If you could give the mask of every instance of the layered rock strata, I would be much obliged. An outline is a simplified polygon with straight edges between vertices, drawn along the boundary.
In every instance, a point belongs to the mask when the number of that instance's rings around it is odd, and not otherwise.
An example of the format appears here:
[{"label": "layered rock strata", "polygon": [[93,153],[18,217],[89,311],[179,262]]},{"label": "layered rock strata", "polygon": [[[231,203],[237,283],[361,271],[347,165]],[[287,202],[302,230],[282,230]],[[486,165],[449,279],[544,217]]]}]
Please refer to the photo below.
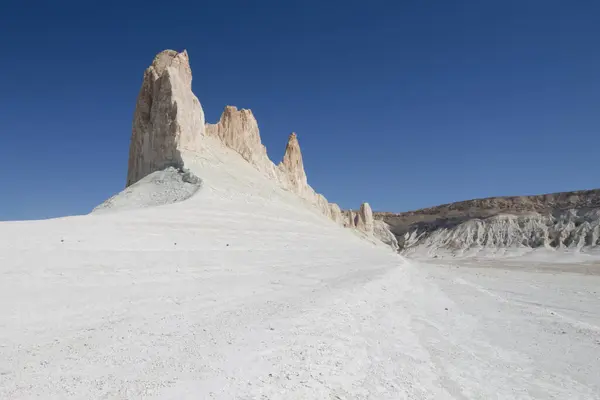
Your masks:
[{"label": "layered rock strata", "polygon": [[542,248],[570,249],[583,251],[600,245],[600,189],[581,191],[556,193],[532,196],[504,197],[471,200],[403,213],[375,213],[375,217],[387,223],[399,242],[400,250],[407,254],[416,252],[436,255],[441,252],[459,253],[475,249]]}]

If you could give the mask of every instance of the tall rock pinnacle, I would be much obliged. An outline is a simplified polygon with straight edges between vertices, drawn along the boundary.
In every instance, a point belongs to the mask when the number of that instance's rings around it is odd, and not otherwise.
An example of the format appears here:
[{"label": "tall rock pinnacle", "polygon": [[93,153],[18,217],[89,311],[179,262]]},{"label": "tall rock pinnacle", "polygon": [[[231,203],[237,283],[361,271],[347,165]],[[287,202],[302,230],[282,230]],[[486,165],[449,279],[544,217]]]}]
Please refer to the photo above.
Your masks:
[{"label": "tall rock pinnacle", "polygon": [[361,206],[359,211],[357,215],[357,220],[356,224],[356,228],[368,234],[373,234],[374,228],[374,221],[373,214],[371,208],[369,204],[365,202]]},{"label": "tall rock pinnacle", "polygon": [[180,151],[184,149],[194,150],[199,136],[204,134],[204,114],[200,103],[191,90],[192,75],[187,52],[178,53],[172,50],[165,50],[157,55],[151,65],[145,71],[134,114],[128,166],[127,187],[147,175],[168,166],[182,167],[182,161]]},{"label": "tall rock pinnacle", "polygon": [[282,162],[280,164],[280,168],[284,169],[287,173],[288,178],[291,185],[298,193],[303,193],[308,185],[306,174],[304,169],[302,156],[300,146],[296,134],[294,132],[289,136]]}]

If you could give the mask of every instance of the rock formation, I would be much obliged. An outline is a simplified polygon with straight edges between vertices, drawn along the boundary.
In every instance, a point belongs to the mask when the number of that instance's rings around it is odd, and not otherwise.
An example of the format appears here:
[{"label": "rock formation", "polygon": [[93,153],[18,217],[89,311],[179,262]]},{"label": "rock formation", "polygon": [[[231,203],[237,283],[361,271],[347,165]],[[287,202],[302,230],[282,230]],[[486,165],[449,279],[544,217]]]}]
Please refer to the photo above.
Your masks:
[{"label": "rock formation", "polygon": [[343,216],[344,220],[344,226],[352,228],[356,228],[356,215],[353,210],[349,210],[349,211],[344,212]]},{"label": "rock formation", "polygon": [[387,223],[399,242],[400,250],[407,254],[418,252],[436,255],[441,252],[461,253],[467,250],[483,249],[530,248],[544,247],[583,250],[600,245],[600,189],[584,191],[556,193],[535,196],[503,197],[471,200],[403,213],[375,213],[375,217]]},{"label": "rock formation", "polygon": [[251,111],[246,109],[239,110],[232,106],[227,106],[217,124],[206,124],[205,130],[207,135],[219,138],[225,146],[237,152],[248,162],[268,177],[278,182],[281,187],[294,193],[308,202],[334,221],[341,223],[341,216],[336,211],[340,209],[337,204],[329,203],[322,195],[317,193],[308,184],[303,162],[302,155],[297,136],[294,132],[289,136],[282,162],[277,166],[268,158],[266,150],[260,139],[258,124]]},{"label": "rock formation", "polygon": [[200,103],[191,90],[192,75],[186,50],[180,53],[170,50],[165,50],[157,55],[149,68],[145,70],[142,86],[138,96],[133,122],[126,187],[131,185],[150,173],[172,166],[181,168],[183,163],[180,152],[184,150],[194,150],[197,138],[204,133],[204,114]]},{"label": "rock formation", "polygon": [[279,167],[287,177],[290,186],[295,192],[300,193],[308,189],[307,177],[304,170],[304,166],[301,152],[298,140],[296,134],[293,133],[289,136],[282,162],[279,165]]},{"label": "rock formation", "polygon": [[293,132],[289,137],[281,164],[276,165],[268,158],[266,149],[261,141],[258,123],[250,110],[226,106],[217,124],[205,124],[204,115],[201,104],[191,90],[192,74],[186,50],[180,53],[170,50],[165,50],[157,55],[149,68],[145,71],[142,86],[138,96],[132,130],[127,181],[127,187],[156,171],[162,170],[170,166],[183,169],[182,152],[201,152],[200,140],[203,135],[216,138],[226,147],[236,152],[245,160],[269,178],[274,180],[279,186],[296,194],[322,213],[340,225],[356,228],[368,235],[373,235],[373,217],[370,207],[365,202],[355,218],[353,213],[347,217],[335,203],[329,203],[323,195],[316,193],[308,183],[297,135]]},{"label": "rock formation", "polygon": [[261,141],[258,124],[251,110],[245,109],[239,110],[233,106],[226,106],[217,124],[206,124],[206,135],[218,137],[225,145],[238,153],[247,161],[256,166],[260,166],[268,161],[267,151]]},{"label": "rock formation", "polygon": [[374,228],[373,223],[374,222],[373,215],[370,205],[367,203],[363,203],[361,206],[356,218],[356,228],[363,232],[369,234],[373,234]]},{"label": "rock formation", "polygon": [[331,219],[337,223],[344,226],[344,222],[342,212],[340,208],[337,204],[333,203],[330,203],[329,205],[330,211],[329,209],[330,217]]}]

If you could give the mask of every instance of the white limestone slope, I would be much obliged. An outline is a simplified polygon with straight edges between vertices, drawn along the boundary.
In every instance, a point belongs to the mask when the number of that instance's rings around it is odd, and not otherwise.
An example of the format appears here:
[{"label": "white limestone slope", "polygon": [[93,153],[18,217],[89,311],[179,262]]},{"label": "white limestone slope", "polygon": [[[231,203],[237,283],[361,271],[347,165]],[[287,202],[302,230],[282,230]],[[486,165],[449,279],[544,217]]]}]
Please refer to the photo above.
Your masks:
[{"label": "white limestone slope", "polygon": [[[407,262],[378,241],[368,242],[358,230],[345,229],[304,204],[304,200],[275,184],[229,149],[219,145],[216,138],[206,137],[199,142],[205,151],[181,156],[202,181],[202,188],[183,202],[139,209],[114,208],[112,212],[42,221],[0,223],[0,399],[42,398],[49,399],[112,398],[191,399],[204,398],[335,399],[598,398],[600,391],[596,371],[600,364],[597,340],[600,324],[598,297],[593,294],[599,277],[574,274],[558,279],[546,273],[512,277],[500,269],[488,278],[470,267],[418,265]],[[512,299],[505,293],[517,290],[520,297]]]},{"label": "white limestone slope", "polygon": [[600,331],[600,305],[594,291],[600,283],[598,276],[573,274],[561,278],[550,274],[508,275],[505,270],[486,271],[469,268],[410,264],[377,241],[366,241],[357,230],[345,229],[305,205],[300,197],[275,185],[231,150],[209,144],[214,138],[206,138],[206,152],[192,156],[183,154],[186,164],[202,177],[202,188],[185,201],[135,210],[116,207],[112,212],[42,221],[0,223],[0,399],[42,398],[51,399],[110,398],[192,399],[203,398],[335,399],[594,398],[600,396],[597,372],[600,362],[597,338]]}]

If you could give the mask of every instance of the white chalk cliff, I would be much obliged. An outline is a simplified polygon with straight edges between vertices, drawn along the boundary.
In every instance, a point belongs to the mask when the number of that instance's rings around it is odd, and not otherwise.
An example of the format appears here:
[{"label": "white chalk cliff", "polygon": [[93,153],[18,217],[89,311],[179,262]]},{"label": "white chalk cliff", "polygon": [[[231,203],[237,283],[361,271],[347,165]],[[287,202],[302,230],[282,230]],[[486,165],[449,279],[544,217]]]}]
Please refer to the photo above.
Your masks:
[{"label": "white chalk cliff", "polygon": [[495,197],[469,200],[401,213],[378,212],[374,217],[385,222],[398,241],[400,252],[406,255],[425,256],[479,256],[501,254],[515,254],[531,250],[539,249],[581,252],[597,252],[600,247],[600,189],[552,193],[538,195]]},{"label": "white chalk cliff", "polygon": [[502,214],[483,219],[471,219],[456,226],[448,227],[440,227],[429,232],[426,226],[422,228],[416,228],[406,233],[402,249],[405,254],[436,255],[454,254],[459,255],[477,250],[522,249],[532,249],[539,248],[573,250],[580,252],[589,250],[600,245],[600,209],[585,210],[569,209],[551,214],[542,214],[535,212],[531,212],[519,215]]},{"label": "white chalk cliff", "polygon": [[200,153],[207,150],[198,142],[201,136],[216,138],[226,147],[236,152],[256,169],[285,189],[294,193],[323,214],[339,224],[357,229],[368,236],[374,236],[373,216],[368,203],[362,205],[356,219],[350,222],[337,204],[328,202],[324,196],[315,192],[308,183],[297,135],[293,132],[289,137],[283,159],[277,166],[268,158],[267,151],[261,140],[258,124],[251,110],[226,106],[217,124],[205,124],[204,113],[200,103],[191,90],[192,75],[187,52],[178,53],[172,50],[165,50],[157,55],[151,65],[145,72],[134,115],[130,148],[127,187],[150,174],[168,167],[184,168],[184,153]]}]

